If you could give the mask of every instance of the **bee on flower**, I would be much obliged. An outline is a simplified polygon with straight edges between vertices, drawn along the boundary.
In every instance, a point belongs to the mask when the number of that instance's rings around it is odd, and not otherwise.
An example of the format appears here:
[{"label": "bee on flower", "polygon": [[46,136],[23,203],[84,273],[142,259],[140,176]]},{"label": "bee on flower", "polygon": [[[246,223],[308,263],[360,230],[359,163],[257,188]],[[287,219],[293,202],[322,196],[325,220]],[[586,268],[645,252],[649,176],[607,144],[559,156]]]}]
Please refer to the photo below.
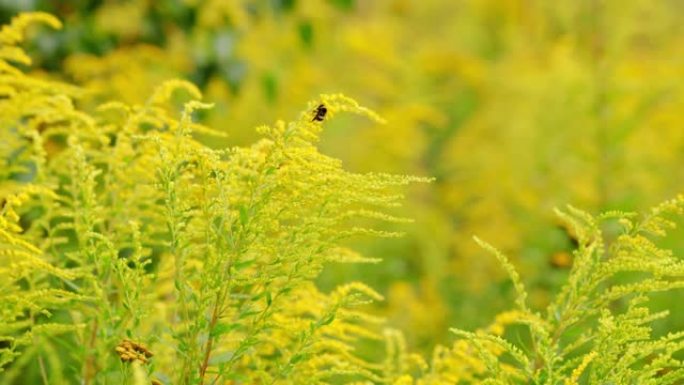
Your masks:
[{"label": "bee on flower", "polygon": [[314,112],[315,113],[312,122],[315,121],[322,122],[324,119],[327,113],[327,109],[325,105],[323,104],[318,105],[318,106]]}]

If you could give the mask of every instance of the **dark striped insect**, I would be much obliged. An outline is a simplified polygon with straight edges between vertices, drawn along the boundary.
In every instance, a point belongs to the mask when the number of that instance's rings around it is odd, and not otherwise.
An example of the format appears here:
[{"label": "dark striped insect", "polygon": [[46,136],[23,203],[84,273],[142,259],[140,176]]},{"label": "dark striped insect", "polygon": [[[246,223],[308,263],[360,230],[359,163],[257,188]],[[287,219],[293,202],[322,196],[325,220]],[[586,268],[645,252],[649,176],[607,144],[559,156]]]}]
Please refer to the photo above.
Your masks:
[{"label": "dark striped insect", "polygon": [[321,104],[316,108],[314,117],[313,117],[312,121],[316,121],[321,122],[323,121],[326,115],[327,111],[327,109],[324,104]]}]

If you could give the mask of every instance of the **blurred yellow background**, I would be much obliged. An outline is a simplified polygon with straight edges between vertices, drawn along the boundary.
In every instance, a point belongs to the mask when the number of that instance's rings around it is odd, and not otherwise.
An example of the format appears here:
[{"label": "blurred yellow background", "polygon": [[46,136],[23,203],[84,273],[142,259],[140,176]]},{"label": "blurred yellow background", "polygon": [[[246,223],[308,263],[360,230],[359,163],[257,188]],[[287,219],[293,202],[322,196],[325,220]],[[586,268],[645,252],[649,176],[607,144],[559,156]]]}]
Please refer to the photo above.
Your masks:
[{"label": "blurred yellow background", "polygon": [[[0,15],[4,23],[21,10],[40,10],[56,14],[66,25],[60,33],[36,34],[30,43],[37,71],[56,73],[83,86],[89,92],[79,101],[85,109],[114,98],[141,104],[161,81],[179,76],[197,83],[215,108],[199,117],[205,124],[228,133],[228,139],[204,138],[213,147],[251,143],[256,125],[291,118],[320,93],[343,92],[379,112],[389,123],[382,125],[342,116],[327,122],[321,145],[325,152],[340,158],[354,171],[384,171],[437,177],[433,184],[414,188],[401,214],[416,218],[415,224],[392,227],[408,234],[401,240],[359,241],[355,247],[371,257],[384,258],[381,264],[369,266],[329,266],[318,282],[324,289],[354,278],[368,283],[387,297],[376,311],[406,333],[410,346],[425,352],[445,338],[450,325],[467,329],[488,324],[494,315],[509,307],[514,292],[497,262],[471,241],[474,234],[505,251],[530,287],[532,305],[541,307],[562,282],[572,261],[573,236],[554,217],[553,208],[571,204],[594,213],[606,210],[643,210],[682,191],[684,140],[684,2],[677,0],[252,0],[64,1],[0,1]],[[682,292],[661,297],[662,304],[677,304]],[[675,250],[684,250],[684,242],[674,236],[668,241]],[[684,327],[684,314],[676,314],[667,321]]]}]

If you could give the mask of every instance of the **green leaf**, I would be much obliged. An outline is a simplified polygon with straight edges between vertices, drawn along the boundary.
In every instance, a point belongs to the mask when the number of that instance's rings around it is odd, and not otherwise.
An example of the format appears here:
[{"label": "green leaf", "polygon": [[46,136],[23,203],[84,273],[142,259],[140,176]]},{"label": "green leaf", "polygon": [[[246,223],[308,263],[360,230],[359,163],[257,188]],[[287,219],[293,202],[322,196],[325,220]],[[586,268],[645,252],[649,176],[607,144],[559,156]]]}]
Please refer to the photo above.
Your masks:
[{"label": "green leaf", "polygon": [[294,355],[293,355],[290,360],[289,363],[291,364],[295,364],[300,361],[301,361],[309,356],[308,354],[304,353],[298,353]]},{"label": "green leaf", "polygon": [[267,305],[271,306],[270,305],[272,302],[272,296],[270,291],[264,291],[260,292],[251,297],[252,302],[253,301],[256,301],[260,299],[265,297],[266,299]]},{"label": "green leaf", "polygon": [[241,313],[240,313],[238,318],[241,319],[254,315],[260,314],[262,312],[258,310],[247,310]]},{"label": "green leaf", "polygon": [[244,260],[238,261],[233,264],[233,266],[236,270],[240,270],[245,268],[253,264],[256,260],[254,259],[247,259],[249,260]]},{"label": "green leaf", "polygon": [[328,325],[334,321],[336,315],[335,313],[331,313],[321,320],[318,323],[319,326],[323,326]]},{"label": "green leaf", "polygon": [[229,333],[234,330],[238,329],[241,325],[238,323],[219,323],[211,330],[210,337],[215,338],[225,334]]},{"label": "green leaf", "polygon": [[249,215],[248,210],[246,207],[242,206],[239,208],[240,218],[240,222],[243,227],[246,226],[247,223],[249,219]]}]

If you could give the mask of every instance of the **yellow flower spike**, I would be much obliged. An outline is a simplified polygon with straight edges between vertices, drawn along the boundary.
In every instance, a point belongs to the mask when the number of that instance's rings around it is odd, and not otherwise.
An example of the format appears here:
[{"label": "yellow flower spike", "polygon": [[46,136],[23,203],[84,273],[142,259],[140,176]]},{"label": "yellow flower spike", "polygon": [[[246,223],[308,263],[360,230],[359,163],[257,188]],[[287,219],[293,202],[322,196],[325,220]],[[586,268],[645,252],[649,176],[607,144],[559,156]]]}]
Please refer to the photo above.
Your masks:
[{"label": "yellow flower spike", "polygon": [[373,111],[365,107],[360,106],[355,100],[342,94],[321,94],[319,100],[320,101],[313,101],[308,104],[307,111],[303,112],[300,120],[311,122],[314,118],[320,114],[319,110],[319,106],[323,105],[326,109],[324,119],[328,119],[333,117],[340,112],[347,112],[367,117],[378,123],[384,124],[386,121]]},{"label": "yellow flower spike", "polygon": [[119,111],[129,115],[131,108],[124,103],[117,101],[112,101],[99,105],[96,109],[96,111],[104,113],[110,111]]},{"label": "yellow flower spike", "polygon": [[381,301],[385,298],[383,296],[368,286],[360,282],[352,282],[341,286],[336,289],[333,295],[339,298],[344,298],[349,296],[355,293],[361,294],[373,300]]},{"label": "yellow flower spike", "polygon": [[191,98],[198,100],[202,98],[202,93],[194,84],[187,81],[177,79],[173,79],[165,82],[154,90],[153,94],[148,101],[148,105],[157,105],[162,104],[170,100],[174,92],[178,90],[183,90],[190,94]]},{"label": "yellow flower spike", "polygon": [[579,378],[586,368],[597,355],[597,352],[591,352],[585,356],[579,366],[572,371],[571,377],[566,379],[564,385],[578,385]]},{"label": "yellow flower spike", "polygon": [[39,12],[32,12],[30,13],[23,13],[13,18],[9,25],[4,25],[0,31],[0,43],[4,45],[13,45],[23,41],[24,36],[24,32],[29,25],[35,23],[43,23],[55,29],[61,29],[62,23],[55,17],[47,13]]}]

